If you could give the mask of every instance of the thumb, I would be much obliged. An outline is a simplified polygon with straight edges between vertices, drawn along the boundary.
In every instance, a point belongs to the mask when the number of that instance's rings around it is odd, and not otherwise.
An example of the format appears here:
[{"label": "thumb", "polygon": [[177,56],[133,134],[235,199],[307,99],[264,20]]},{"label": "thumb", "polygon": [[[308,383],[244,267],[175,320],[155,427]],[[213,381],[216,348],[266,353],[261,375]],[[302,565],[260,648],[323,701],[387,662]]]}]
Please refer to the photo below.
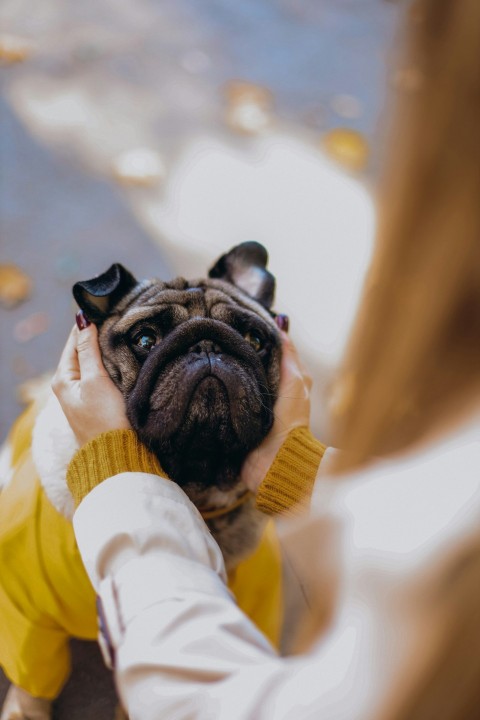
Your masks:
[{"label": "thumb", "polygon": [[282,358],[281,371],[282,379],[287,383],[300,377],[309,391],[312,386],[312,379],[309,372],[300,357],[297,349],[289,336],[282,332],[281,334],[282,340],[282,347],[283,351]]},{"label": "thumb", "polygon": [[81,330],[77,331],[77,346],[76,346],[81,379],[93,378],[99,376],[106,376],[107,374],[103,364],[98,343],[98,332],[96,327],[93,323]]}]

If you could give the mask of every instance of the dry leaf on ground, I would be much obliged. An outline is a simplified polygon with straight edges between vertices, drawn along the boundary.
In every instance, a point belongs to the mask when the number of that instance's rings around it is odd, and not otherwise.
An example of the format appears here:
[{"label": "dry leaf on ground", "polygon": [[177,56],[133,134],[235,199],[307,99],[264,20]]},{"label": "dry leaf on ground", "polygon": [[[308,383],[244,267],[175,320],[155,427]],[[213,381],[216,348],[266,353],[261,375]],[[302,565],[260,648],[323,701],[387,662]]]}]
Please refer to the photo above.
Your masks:
[{"label": "dry leaf on ground", "polygon": [[31,46],[29,42],[19,37],[11,35],[2,35],[0,37],[0,64],[10,65],[15,63],[22,62],[28,58],[31,53]]},{"label": "dry leaf on ground", "polygon": [[0,264],[0,302],[7,307],[12,307],[26,300],[31,295],[32,283],[30,277],[17,266],[13,264]]}]

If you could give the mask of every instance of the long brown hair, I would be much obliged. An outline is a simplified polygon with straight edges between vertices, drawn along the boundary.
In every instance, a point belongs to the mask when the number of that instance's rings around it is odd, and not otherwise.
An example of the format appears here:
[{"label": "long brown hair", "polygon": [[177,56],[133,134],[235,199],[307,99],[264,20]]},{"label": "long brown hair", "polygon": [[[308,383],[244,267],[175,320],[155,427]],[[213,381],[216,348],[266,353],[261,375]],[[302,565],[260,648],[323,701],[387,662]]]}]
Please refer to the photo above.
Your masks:
[{"label": "long brown hair", "polygon": [[[385,456],[407,449],[480,404],[480,0],[416,0],[409,10],[403,60],[404,85],[396,102],[384,176],[380,184],[377,247],[337,391],[336,442],[346,452],[337,454],[336,472],[349,471],[369,462],[373,456]],[[467,544],[426,593],[417,650],[398,687],[378,716],[385,720],[473,720],[480,711],[480,671],[478,641],[480,626],[480,536]]]},{"label": "long brown hair", "polygon": [[337,471],[351,469],[367,462],[370,457],[388,455],[419,441],[453,415],[466,410],[468,402],[478,401],[480,380],[480,0],[419,0],[410,8],[403,64],[404,87],[395,104],[394,123],[389,136],[386,168],[379,190],[379,219],[376,251],[347,356],[336,389],[341,391],[336,424],[336,444],[347,451],[338,456]]},{"label": "long brown hair", "polygon": [[415,607],[411,609],[416,618],[417,646],[414,658],[409,658],[403,676],[397,680],[392,692],[377,716],[378,720],[471,720],[480,717],[480,535],[476,534],[454,551],[454,555],[442,563],[443,567],[430,578],[413,600]]}]

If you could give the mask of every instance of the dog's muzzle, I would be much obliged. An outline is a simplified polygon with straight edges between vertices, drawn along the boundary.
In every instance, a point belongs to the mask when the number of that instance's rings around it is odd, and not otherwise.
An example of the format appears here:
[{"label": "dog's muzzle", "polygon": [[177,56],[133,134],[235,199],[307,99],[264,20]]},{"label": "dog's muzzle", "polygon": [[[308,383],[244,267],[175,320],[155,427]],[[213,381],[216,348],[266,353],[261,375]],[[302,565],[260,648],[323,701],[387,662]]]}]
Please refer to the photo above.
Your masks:
[{"label": "dog's muzzle", "polygon": [[[268,431],[272,422],[272,401],[267,389],[267,381],[263,364],[253,349],[236,330],[217,320],[200,318],[186,321],[169,333],[163,341],[152,349],[140,371],[136,384],[126,403],[131,423],[139,430],[145,427],[155,413],[159,413],[158,433],[170,436],[177,431],[187,415],[189,406],[201,384],[205,379],[206,392],[227,394],[232,427],[237,434],[248,435],[248,426],[253,424],[252,431],[256,434]],[[177,382],[174,407],[161,407],[162,384],[168,379],[170,383]],[[242,415],[242,409],[248,401],[249,424]],[[248,437],[243,438],[250,445]]]}]

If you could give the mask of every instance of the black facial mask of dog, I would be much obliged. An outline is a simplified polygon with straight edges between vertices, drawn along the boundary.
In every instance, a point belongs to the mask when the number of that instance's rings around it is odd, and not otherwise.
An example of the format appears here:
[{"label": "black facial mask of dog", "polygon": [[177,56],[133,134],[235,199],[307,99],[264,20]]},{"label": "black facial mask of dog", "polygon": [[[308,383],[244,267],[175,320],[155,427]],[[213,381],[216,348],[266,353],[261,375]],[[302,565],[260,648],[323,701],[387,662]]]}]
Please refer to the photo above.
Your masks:
[{"label": "black facial mask of dog", "polygon": [[99,341],[106,369],[125,397],[129,420],[141,439],[158,457],[168,476],[182,486],[214,487],[227,490],[235,485],[244,459],[265,437],[273,424],[273,406],[277,396],[281,352],[279,334],[270,311],[276,282],[266,268],[267,252],[260,244],[251,242],[240,245],[221,257],[209,272],[208,278],[190,281],[180,278],[167,282],[152,280],[138,282],[125,268],[117,263],[99,277],[74,285],[73,293],[77,303],[99,330]]}]

